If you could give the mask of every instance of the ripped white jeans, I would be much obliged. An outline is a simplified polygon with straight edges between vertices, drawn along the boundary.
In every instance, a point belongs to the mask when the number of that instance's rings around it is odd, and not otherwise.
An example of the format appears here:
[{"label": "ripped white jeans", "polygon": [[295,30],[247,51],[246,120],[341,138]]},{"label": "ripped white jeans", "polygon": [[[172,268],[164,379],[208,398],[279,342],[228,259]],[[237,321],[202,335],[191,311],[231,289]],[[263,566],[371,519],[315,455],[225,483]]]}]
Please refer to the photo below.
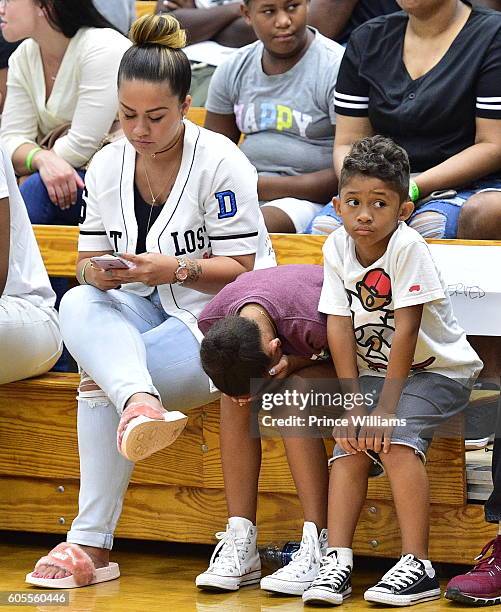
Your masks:
[{"label": "ripped white jeans", "polygon": [[136,392],[148,392],[160,396],[166,409],[186,410],[217,399],[218,395],[210,391],[208,378],[201,368],[199,353],[199,343],[185,324],[165,313],[161,307],[156,292],[150,299],[119,290],[101,291],[88,285],[74,288],[65,295],[60,306],[61,330],[68,349],[82,369],[98,384],[102,392],[93,391],[81,393],[78,399],[78,435],[81,477],[78,513],[67,536],[69,542],[102,548],[112,549],[114,531],[121,512],[123,500],[134,465],[119,454],[116,445],[116,433],[121,413],[128,398]]}]

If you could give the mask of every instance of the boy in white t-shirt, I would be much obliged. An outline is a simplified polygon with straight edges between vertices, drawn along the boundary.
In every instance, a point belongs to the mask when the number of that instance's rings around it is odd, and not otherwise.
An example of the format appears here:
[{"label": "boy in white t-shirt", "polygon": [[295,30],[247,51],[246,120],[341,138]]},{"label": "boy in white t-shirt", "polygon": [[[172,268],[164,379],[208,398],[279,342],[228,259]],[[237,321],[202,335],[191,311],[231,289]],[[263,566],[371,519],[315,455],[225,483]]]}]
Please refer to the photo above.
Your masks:
[{"label": "boy in white t-shirt", "polygon": [[0,144],[0,384],[35,376],[46,372],[53,366],[61,354],[62,340],[59,330],[57,314],[54,308],[55,298],[38,247],[25,205],[19,190],[11,161],[4,149]]},{"label": "boy in white t-shirt", "polygon": [[384,468],[390,481],[402,539],[402,558],[363,596],[367,601],[398,606],[409,605],[441,597],[439,584],[428,556],[429,488],[424,462],[431,431],[467,406],[471,387],[482,366],[454,317],[446,289],[423,237],[405,224],[414,209],[409,199],[409,162],[406,152],[386,137],[374,136],[357,142],[345,159],[340,178],[340,196],[333,201],[345,225],[328,238],[324,246],[324,281],[318,310],[328,315],[327,329],[329,346],[343,391],[363,393],[366,400],[365,407],[345,413],[346,421],[333,431],[336,442],[330,479],[328,525],[329,545],[317,577],[302,598],[307,602],[338,605],[351,594],[350,578],[353,566],[352,539],[367,492],[367,482],[372,470]]}]

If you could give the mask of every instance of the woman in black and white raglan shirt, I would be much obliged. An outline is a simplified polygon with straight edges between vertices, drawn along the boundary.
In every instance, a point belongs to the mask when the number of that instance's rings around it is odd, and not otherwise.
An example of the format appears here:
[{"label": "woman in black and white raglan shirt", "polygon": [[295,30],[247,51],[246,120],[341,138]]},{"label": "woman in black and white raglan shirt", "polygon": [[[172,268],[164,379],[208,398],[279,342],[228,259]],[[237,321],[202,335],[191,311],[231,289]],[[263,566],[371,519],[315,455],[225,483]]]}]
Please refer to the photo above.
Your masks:
[{"label": "woman in black and white raglan shirt", "polygon": [[24,202],[18,188],[12,164],[2,145],[0,149],[0,384],[38,375],[47,371],[55,364],[62,350],[62,341],[58,326],[57,314],[54,308],[55,298],[36,241]]},{"label": "woman in black and white raglan shirt", "polygon": [[[409,153],[414,182],[410,195],[417,209],[408,223],[427,238],[460,238],[497,239],[501,234],[501,12],[474,6],[463,0],[397,0],[403,11],[373,19],[353,32],[341,65],[335,92],[336,134],[333,163],[339,173],[345,155],[356,140],[375,133],[390,137]],[[330,204],[313,222],[313,233],[327,233],[341,225]]]},{"label": "woman in black and white raglan shirt", "polygon": [[[189,107],[190,63],[181,49],[186,38],[174,16],[144,16],[133,24],[130,35],[135,45],[125,53],[118,73],[119,117],[126,137],[102,149],[94,158],[87,173],[84,215],[80,228],[78,275],[81,285],[66,293],[60,307],[62,335],[83,372],[79,393],[78,424],[81,479],[78,514],[65,542],[42,559],[27,579],[30,583],[57,588],[80,586],[118,577],[118,566],[108,559],[124,496],[134,464],[171,443],[181,432],[188,418],[180,412],[215,399],[215,391],[200,364],[197,316],[216,292],[247,269],[275,266],[275,259],[258,205],[256,170],[232,142],[183,119]],[[134,267],[104,271],[103,254],[117,265],[126,262]]]}]

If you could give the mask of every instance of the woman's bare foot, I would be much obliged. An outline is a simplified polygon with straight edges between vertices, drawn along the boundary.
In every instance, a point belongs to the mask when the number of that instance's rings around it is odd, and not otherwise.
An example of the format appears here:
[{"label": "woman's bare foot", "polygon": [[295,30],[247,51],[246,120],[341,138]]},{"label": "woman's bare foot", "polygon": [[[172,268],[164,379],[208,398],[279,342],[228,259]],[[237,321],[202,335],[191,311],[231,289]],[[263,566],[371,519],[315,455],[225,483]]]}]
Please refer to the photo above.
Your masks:
[{"label": "woman's bare foot", "polygon": [[[85,551],[92,560],[96,568],[106,567],[109,563],[109,550],[89,546],[79,545],[81,549]],[[51,565],[41,565],[32,573],[33,577],[51,579],[61,579],[70,576],[71,574],[65,570]]]}]

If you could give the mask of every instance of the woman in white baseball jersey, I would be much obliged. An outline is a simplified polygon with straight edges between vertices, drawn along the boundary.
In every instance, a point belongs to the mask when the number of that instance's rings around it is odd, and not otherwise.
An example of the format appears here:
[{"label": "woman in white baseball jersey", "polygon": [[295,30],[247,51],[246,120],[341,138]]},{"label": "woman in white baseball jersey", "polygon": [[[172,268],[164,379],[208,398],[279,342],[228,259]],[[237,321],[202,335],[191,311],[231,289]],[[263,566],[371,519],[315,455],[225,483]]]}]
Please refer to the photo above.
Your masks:
[{"label": "woman in white baseball jersey", "polygon": [[[30,583],[57,588],[69,588],[112,579],[119,575],[117,563],[109,563],[109,551],[134,462],[170,444],[181,432],[188,418],[179,411],[214,400],[214,393],[200,363],[197,318],[203,307],[218,290],[248,269],[276,265],[258,204],[256,172],[242,153],[225,137],[205,130],[183,119],[189,107],[190,64],[182,50],[186,35],[173,16],[146,16],[136,21],[130,32],[134,46],[124,54],[118,77],[120,120],[126,137],[98,152],[87,172],[77,274],[81,285],[66,294],[59,310],[64,341],[86,375],[79,389],[78,425],[81,472],[80,509],[65,542],[41,559],[27,579]],[[104,270],[107,264],[93,258],[120,252],[113,265],[130,264],[132,268]]]}]

